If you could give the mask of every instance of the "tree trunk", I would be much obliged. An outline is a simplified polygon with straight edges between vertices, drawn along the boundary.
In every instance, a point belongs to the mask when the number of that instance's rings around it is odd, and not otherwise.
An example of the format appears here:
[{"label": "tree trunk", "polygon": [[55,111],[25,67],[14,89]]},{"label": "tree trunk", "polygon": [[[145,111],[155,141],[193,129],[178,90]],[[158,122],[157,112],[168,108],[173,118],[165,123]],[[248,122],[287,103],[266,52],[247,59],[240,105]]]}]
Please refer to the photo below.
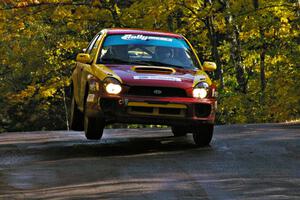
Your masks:
[{"label": "tree trunk", "polygon": [[[241,54],[240,34],[240,30],[238,25],[234,24],[233,19],[233,17],[229,11],[228,11],[226,17],[225,16],[226,27],[227,37],[230,43],[230,63],[234,68],[236,73],[235,73],[237,81],[239,87],[237,88],[240,92],[245,93],[247,92],[247,82],[246,75],[245,71]],[[230,8],[229,1],[224,1],[227,10]]]},{"label": "tree trunk", "polygon": [[[263,94],[266,86],[265,71],[265,58],[267,47],[267,45],[265,41],[265,35],[264,30],[262,26],[259,26],[260,37],[260,41],[262,45],[261,47],[260,58],[260,79],[261,91]],[[259,9],[259,0],[253,0],[253,5],[256,11]]]},{"label": "tree trunk", "polygon": [[[214,59],[216,63],[217,67],[216,75],[215,77],[220,80],[220,88],[222,89],[224,88],[223,73],[221,63],[220,55],[217,46],[218,48],[218,37],[214,27],[214,20],[213,16],[207,16],[205,20],[205,24],[208,31],[208,35],[210,40],[211,48],[211,52]],[[213,5],[212,4],[211,0],[208,0],[205,2],[211,5]]]},{"label": "tree trunk", "polygon": [[[262,47],[262,49],[260,55],[260,74],[261,90],[263,94],[266,87],[265,70],[265,58],[267,47],[268,46],[264,43]],[[260,31],[260,34],[261,40],[264,40],[264,32]]]},{"label": "tree trunk", "polygon": [[60,90],[62,91],[63,97],[63,101],[65,113],[66,127],[69,132],[69,126],[70,128],[69,123],[69,117],[68,112],[69,114],[68,110],[66,100],[65,90],[64,89]]}]

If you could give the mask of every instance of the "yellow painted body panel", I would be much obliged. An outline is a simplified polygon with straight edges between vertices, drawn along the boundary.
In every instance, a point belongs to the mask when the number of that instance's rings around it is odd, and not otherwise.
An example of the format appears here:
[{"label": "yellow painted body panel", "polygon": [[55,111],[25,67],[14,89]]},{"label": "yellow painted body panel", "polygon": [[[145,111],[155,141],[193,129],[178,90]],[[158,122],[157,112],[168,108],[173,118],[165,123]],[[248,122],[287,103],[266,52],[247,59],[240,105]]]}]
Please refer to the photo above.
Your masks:
[{"label": "yellow painted body panel", "polygon": [[100,80],[104,80],[105,78],[109,77],[117,79],[120,83],[122,83],[122,79],[112,70],[108,67],[102,64],[96,64],[94,65],[93,66],[93,72],[92,72],[95,76],[96,77]]},{"label": "yellow painted body panel", "polygon": [[203,81],[207,82],[210,86],[212,83],[212,82],[208,75],[202,70],[198,70],[195,75],[194,81],[193,83],[193,87],[195,87],[199,82]]},{"label": "yellow painted body panel", "polygon": [[[194,82],[193,83],[193,87],[194,87],[201,81],[206,81],[210,86],[212,83],[212,82],[208,75],[207,75],[203,69],[203,68],[199,59],[196,51],[187,39],[184,37],[185,40],[192,50],[195,55],[196,59],[197,59],[197,61],[201,67],[202,68],[198,70],[195,76]],[[205,79],[200,78],[202,77],[205,77]]]}]

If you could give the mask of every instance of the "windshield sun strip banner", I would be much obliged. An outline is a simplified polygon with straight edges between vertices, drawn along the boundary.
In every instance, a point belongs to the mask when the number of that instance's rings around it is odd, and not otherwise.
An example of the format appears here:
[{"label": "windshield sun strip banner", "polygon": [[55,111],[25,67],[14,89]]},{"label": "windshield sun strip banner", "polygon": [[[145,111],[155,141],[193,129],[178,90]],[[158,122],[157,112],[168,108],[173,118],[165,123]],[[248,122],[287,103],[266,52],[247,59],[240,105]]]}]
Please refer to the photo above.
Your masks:
[{"label": "windshield sun strip banner", "polygon": [[189,47],[187,43],[182,39],[168,37],[156,36],[152,36],[137,34],[138,35],[130,34],[126,34],[124,35],[111,35],[107,36],[104,42],[103,46],[105,47],[109,46],[122,45],[135,45],[156,46],[164,46],[169,47],[180,48],[189,49]]},{"label": "windshield sun strip banner", "polygon": [[183,81],[179,78],[175,77],[165,76],[160,75],[158,76],[133,76],[133,79],[138,80],[156,80],[171,81],[179,82]]}]

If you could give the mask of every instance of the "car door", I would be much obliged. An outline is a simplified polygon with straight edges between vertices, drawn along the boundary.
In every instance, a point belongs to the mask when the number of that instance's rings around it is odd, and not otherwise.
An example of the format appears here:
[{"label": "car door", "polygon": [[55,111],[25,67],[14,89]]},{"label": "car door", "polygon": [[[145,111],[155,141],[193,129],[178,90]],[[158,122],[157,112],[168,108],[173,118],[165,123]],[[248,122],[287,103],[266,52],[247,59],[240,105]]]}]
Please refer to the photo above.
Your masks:
[{"label": "car door", "polygon": [[83,109],[84,103],[85,93],[87,78],[88,74],[92,73],[91,72],[91,66],[97,52],[101,38],[101,35],[99,34],[97,35],[96,35],[88,47],[85,53],[89,54],[91,59],[92,60],[88,63],[80,63],[78,64],[80,69],[78,75],[79,75],[80,85],[79,91],[80,97],[79,103],[82,107]]}]

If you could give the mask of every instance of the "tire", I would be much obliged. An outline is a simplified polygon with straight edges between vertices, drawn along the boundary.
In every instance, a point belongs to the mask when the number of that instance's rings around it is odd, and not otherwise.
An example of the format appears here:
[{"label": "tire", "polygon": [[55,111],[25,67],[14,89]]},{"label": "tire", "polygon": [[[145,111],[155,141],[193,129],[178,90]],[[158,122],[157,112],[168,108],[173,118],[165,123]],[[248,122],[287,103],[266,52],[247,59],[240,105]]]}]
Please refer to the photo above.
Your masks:
[{"label": "tire", "polygon": [[186,136],[187,134],[187,132],[186,127],[182,126],[172,126],[171,128],[172,132],[175,137]]},{"label": "tire", "polygon": [[72,130],[79,131],[83,131],[83,114],[78,108],[73,94],[72,93],[72,98],[70,110],[70,129]]},{"label": "tire", "polygon": [[202,125],[200,126],[196,126],[198,127],[193,130],[193,137],[195,144],[202,147],[207,146],[209,145],[212,139],[213,133],[214,125]]},{"label": "tire", "polygon": [[100,140],[103,134],[104,126],[105,128],[105,123],[103,119],[99,117],[88,117],[85,112],[84,117],[84,130],[86,138],[92,140]]}]

